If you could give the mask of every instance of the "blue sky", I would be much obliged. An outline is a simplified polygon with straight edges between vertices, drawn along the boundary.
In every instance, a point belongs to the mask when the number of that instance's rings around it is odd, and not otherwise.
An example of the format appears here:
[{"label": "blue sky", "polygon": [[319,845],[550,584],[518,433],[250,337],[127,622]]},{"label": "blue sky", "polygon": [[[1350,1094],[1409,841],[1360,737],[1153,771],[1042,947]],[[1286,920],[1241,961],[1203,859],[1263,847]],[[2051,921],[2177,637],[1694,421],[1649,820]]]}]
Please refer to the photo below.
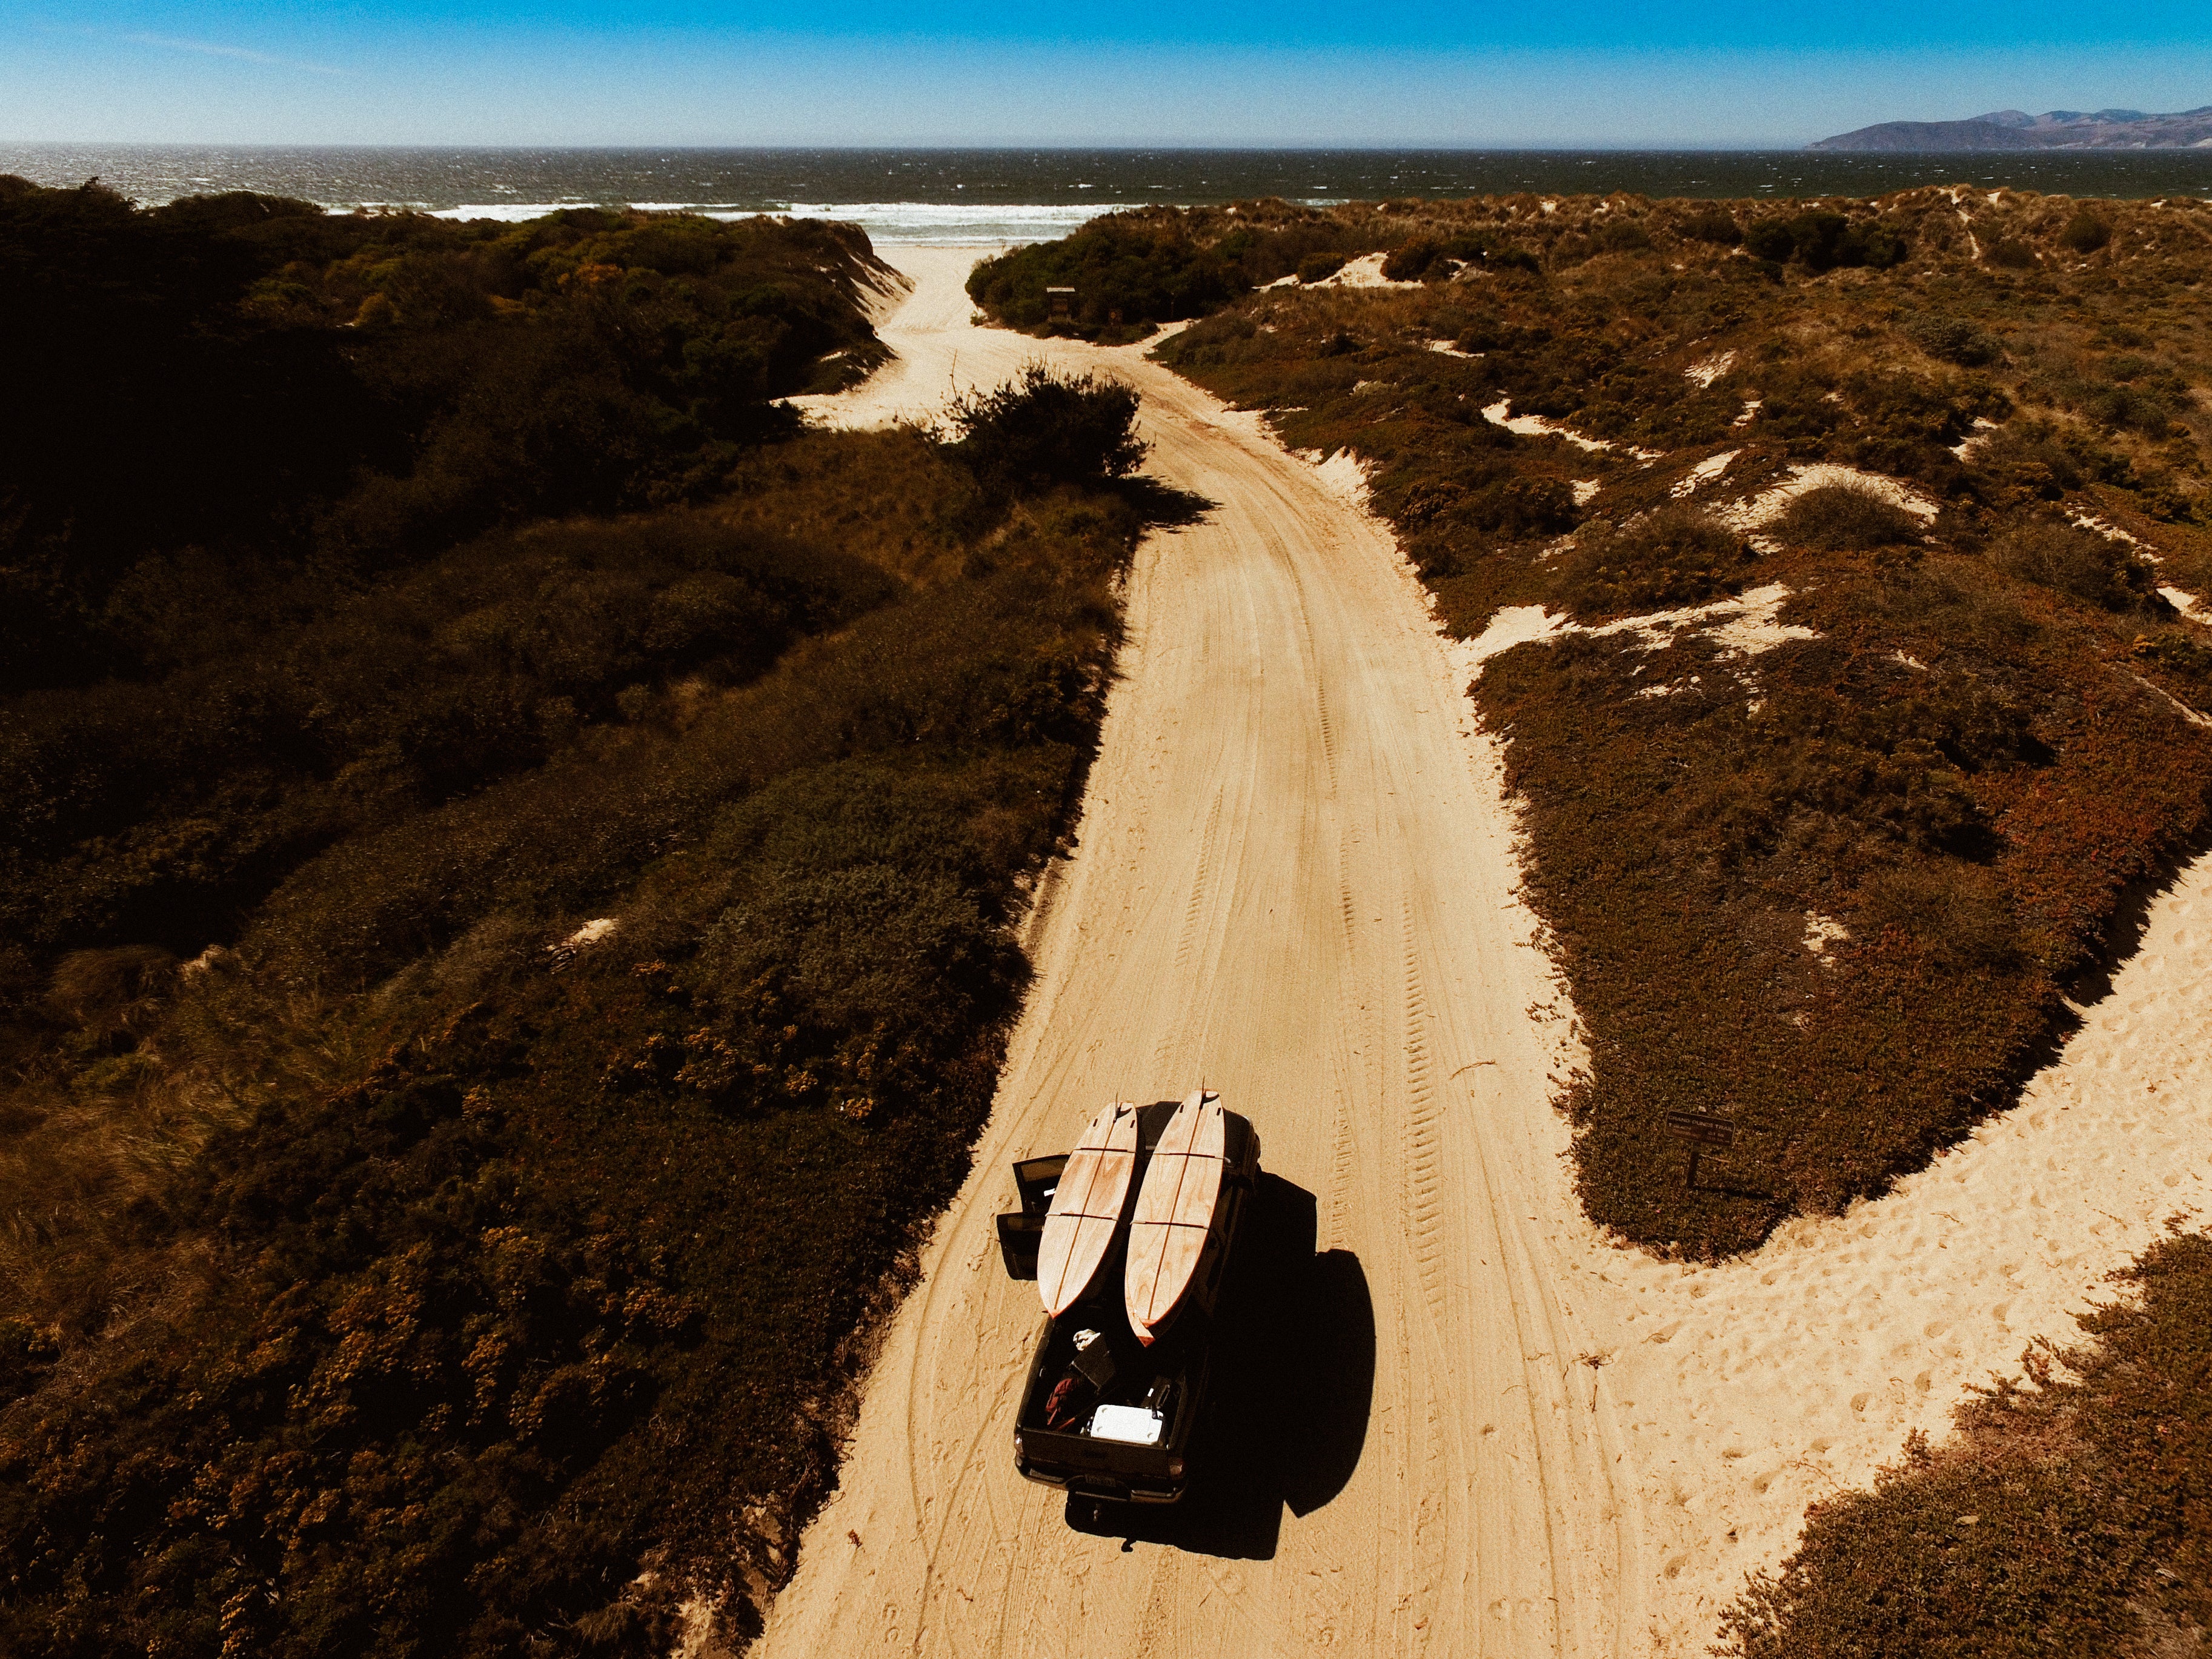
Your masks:
[{"label": "blue sky", "polygon": [[820,0],[773,5],[555,0],[524,6],[480,0],[357,0],[346,5],[215,3],[20,5],[0,0],[0,141],[576,143],[1089,143],[1600,144],[1792,144],[1877,119],[1957,117],[1998,106],[2184,108],[2212,102],[2212,9],[2204,0],[2142,0],[2122,9],[2051,0],[1866,0],[1782,6],[1666,0],[1458,4],[1407,0],[1203,0],[1159,7],[983,0]]}]

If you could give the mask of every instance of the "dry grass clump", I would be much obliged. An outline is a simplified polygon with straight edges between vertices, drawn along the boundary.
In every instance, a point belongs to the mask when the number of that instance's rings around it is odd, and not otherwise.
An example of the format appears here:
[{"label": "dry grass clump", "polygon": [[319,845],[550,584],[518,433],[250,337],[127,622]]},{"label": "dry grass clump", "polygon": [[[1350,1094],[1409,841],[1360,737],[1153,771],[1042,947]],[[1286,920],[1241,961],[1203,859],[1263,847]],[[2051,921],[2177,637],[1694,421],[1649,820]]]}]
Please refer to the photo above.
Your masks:
[{"label": "dry grass clump", "polygon": [[2002,343],[1996,336],[1963,319],[1933,313],[1906,323],[1903,331],[1908,338],[1931,356],[1960,367],[1980,368],[1999,361],[2003,353]]},{"label": "dry grass clump", "polygon": [[2075,524],[2039,516],[2014,522],[1990,543],[1986,554],[1992,563],[2016,579],[2060,592],[2106,610],[2117,611],[2165,607],[2158,597],[2155,570],[2124,543]]},{"label": "dry grass clump", "polygon": [[1741,536],[1697,508],[1669,506],[1658,508],[1620,526],[1586,528],[1559,562],[1551,592],[1553,603],[1583,621],[1699,604],[1739,587],[1755,556]]},{"label": "dry grass clump", "polygon": [[1926,534],[1923,521],[1883,495],[1860,483],[1834,483],[1817,487],[1796,496],[1769,527],[1771,533],[1798,545],[1822,550],[1870,550],[1920,543]]},{"label": "dry grass clump", "polygon": [[2018,968],[2031,950],[2006,893],[1988,871],[1970,864],[1887,868],[1872,874],[1857,890],[1856,911],[1863,927],[1877,931],[1892,927],[1923,943],[1932,967],[1962,973]]}]

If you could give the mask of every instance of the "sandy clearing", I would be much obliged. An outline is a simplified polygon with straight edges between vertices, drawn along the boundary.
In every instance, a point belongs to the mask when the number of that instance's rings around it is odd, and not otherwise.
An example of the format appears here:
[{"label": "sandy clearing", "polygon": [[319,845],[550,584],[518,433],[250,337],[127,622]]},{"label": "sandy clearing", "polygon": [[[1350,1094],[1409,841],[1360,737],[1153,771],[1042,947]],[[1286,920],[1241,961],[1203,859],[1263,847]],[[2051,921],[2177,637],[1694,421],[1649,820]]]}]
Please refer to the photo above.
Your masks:
[{"label": "sandy clearing", "polygon": [[1710,388],[1714,382],[1733,367],[1737,355],[1732,349],[1710,356],[1684,370],[1685,376],[1703,388]]},{"label": "sandy clearing", "polygon": [[1480,410],[1486,421],[1523,436],[1555,436],[1592,453],[1619,451],[1646,464],[1663,458],[1663,453],[1589,437],[1549,418],[1535,415],[1511,416],[1510,400],[1502,400]]},{"label": "sandy clearing", "polygon": [[1932,520],[1940,510],[1936,503],[1892,477],[1838,464],[1823,462],[1792,467],[1789,477],[1751,498],[1720,511],[1720,519],[1739,531],[1753,531],[1778,517],[1794,499],[1815,489],[1836,484],[1860,488],[1925,520]]},{"label": "sandy clearing", "polygon": [[[971,330],[958,283],[974,251],[901,248],[917,293],[884,329],[902,362],[822,413],[866,425],[926,412],[949,385],[991,384],[1037,356],[1122,373],[1143,391],[1156,472],[1221,503],[1207,524],[1148,539],[1131,575],[1129,634],[1073,860],[1055,867],[1030,936],[1038,973],[972,1177],[942,1222],[866,1389],[838,1492],[803,1539],[797,1576],[770,1612],[767,1653],[1260,1655],[1335,1647],[1361,1653],[1699,1655],[1746,1571],[1788,1553],[1808,1501],[1863,1483],[1916,1427],[1941,1434],[1953,1405],[2038,1336],[2069,1340],[2075,1313],[2178,1212],[2212,1212],[2212,859],[2197,864],[2153,905],[2141,948],[2022,1103],[1885,1197],[1834,1218],[1793,1222],[1756,1254],[1709,1269],[1614,1249],[1574,1203],[1552,1086],[1579,1054],[1516,885],[1514,825],[1492,750],[1459,694],[1485,653],[1558,629],[1536,606],[1503,614],[1483,641],[1445,647],[1419,588],[1340,457],[1326,480],[1238,415],[1138,356]],[[1330,1503],[1282,1519],[1267,1559],[1241,1559],[1071,1532],[1058,1497],[1012,1474],[1010,1411],[1038,1318],[1032,1289],[1002,1278],[990,1218],[1011,1200],[1010,1158],[1060,1146],[1109,1091],[1170,1093],[1198,1071],[1261,1125],[1269,1168],[1316,1194],[1320,1246],[1357,1257],[1376,1330],[1373,1409],[1357,1472]]]},{"label": "sandy clearing", "polygon": [[1471,680],[1488,659],[1519,643],[1576,634],[1602,637],[1632,634],[1635,647],[1646,651],[1662,650],[1684,635],[1701,635],[1714,640],[1729,656],[1752,656],[1792,641],[1808,641],[1819,637],[1814,629],[1778,622],[1778,611],[1792,594],[1785,584],[1772,583],[1705,605],[1631,617],[1593,626],[1580,625],[1538,605],[1504,607],[1496,612],[1482,635],[1470,641],[1448,642],[1444,648],[1464,679]]},{"label": "sandy clearing", "polygon": [[2154,563],[2160,559],[2156,550],[2126,530],[2098,515],[2076,512],[2070,515],[2075,525],[2112,540],[2117,540],[2148,556]]},{"label": "sandy clearing", "polygon": [[1376,252],[1352,259],[1330,276],[1304,286],[1316,288],[1329,287],[1406,290],[1422,287],[1419,281],[1397,281],[1383,276],[1382,268],[1389,256],[1387,252]]},{"label": "sandy clearing", "polygon": [[1719,477],[1741,451],[1729,450],[1718,453],[1698,462],[1669,490],[1670,496],[1675,499],[1686,499],[1703,486]]}]

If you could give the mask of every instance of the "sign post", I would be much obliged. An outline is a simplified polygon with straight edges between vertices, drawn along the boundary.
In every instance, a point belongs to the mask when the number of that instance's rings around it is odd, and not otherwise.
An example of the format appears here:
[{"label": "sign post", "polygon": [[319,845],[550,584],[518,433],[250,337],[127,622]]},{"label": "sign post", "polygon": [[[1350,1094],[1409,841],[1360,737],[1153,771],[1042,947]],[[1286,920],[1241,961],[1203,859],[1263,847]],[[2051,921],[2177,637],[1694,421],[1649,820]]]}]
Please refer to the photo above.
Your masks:
[{"label": "sign post", "polygon": [[1737,1126],[1732,1118],[1697,1111],[1671,1110],[1666,1114],[1665,1125],[1668,1133],[1692,1143],[1685,1182],[1686,1189],[1697,1190],[1700,1158],[1707,1148],[1726,1150],[1732,1147],[1737,1133]]}]

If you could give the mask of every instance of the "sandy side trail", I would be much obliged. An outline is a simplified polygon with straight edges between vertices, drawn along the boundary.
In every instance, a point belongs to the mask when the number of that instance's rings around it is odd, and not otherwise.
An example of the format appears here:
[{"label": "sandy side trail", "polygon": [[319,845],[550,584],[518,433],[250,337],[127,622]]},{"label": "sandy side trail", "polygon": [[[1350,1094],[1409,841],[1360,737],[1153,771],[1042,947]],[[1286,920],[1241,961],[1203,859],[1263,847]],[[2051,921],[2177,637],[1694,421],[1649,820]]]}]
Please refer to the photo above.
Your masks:
[{"label": "sandy side trail", "polygon": [[[2158,900],[2139,951],[2022,1104],[1887,1197],[1834,1219],[1793,1223],[1759,1253],[1717,1268],[1689,1268],[1612,1248],[1583,1218],[1565,1177],[1566,1130],[1548,1101],[1571,1055],[1567,1008],[1518,901],[1511,817],[1455,670],[1387,532],[1360,511],[1354,469],[1301,463],[1243,416],[1140,356],[973,329],[961,283],[975,250],[896,249],[917,290],[883,327],[900,361],[817,412],[853,425],[928,416],[955,387],[995,385],[1032,359],[1109,368],[1139,386],[1154,473],[1220,503],[1206,524],[1147,538],[1131,575],[1129,630],[1073,860],[1057,871],[1030,939],[1037,974],[971,1178],[940,1224],[867,1388],[837,1492],[802,1540],[796,1577],[772,1608],[763,1651],[793,1656],[870,1652],[963,1655],[1700,1654],[1747,1571],[1786,1554],[1808,1502],[1867,1480],[1914,1427],[1941,1434],[1953,1404],[2038,1336],[2069,1340],[2072,1315],[2177,1212],[2212,1212],[2212,860]],[[1011,1159],[1063,1148],[1100,1101],[1180,1094],[1200,1077],[1260,1127],[1267,1168],[1310,1194],[1336,1296],[1315,1311],[1316,1351],[1340,1353],[1347,1301],[1372,1310],[1372,1401],[1350,1480],[1233,1536],[1188,1520],[1124,1545],[1070,1528],[1061,1498],[1014,1474],[1011,1416],[1040,1316],[1033,1287],[1003,1278],[991,1218],[1012,1202]]]}]

